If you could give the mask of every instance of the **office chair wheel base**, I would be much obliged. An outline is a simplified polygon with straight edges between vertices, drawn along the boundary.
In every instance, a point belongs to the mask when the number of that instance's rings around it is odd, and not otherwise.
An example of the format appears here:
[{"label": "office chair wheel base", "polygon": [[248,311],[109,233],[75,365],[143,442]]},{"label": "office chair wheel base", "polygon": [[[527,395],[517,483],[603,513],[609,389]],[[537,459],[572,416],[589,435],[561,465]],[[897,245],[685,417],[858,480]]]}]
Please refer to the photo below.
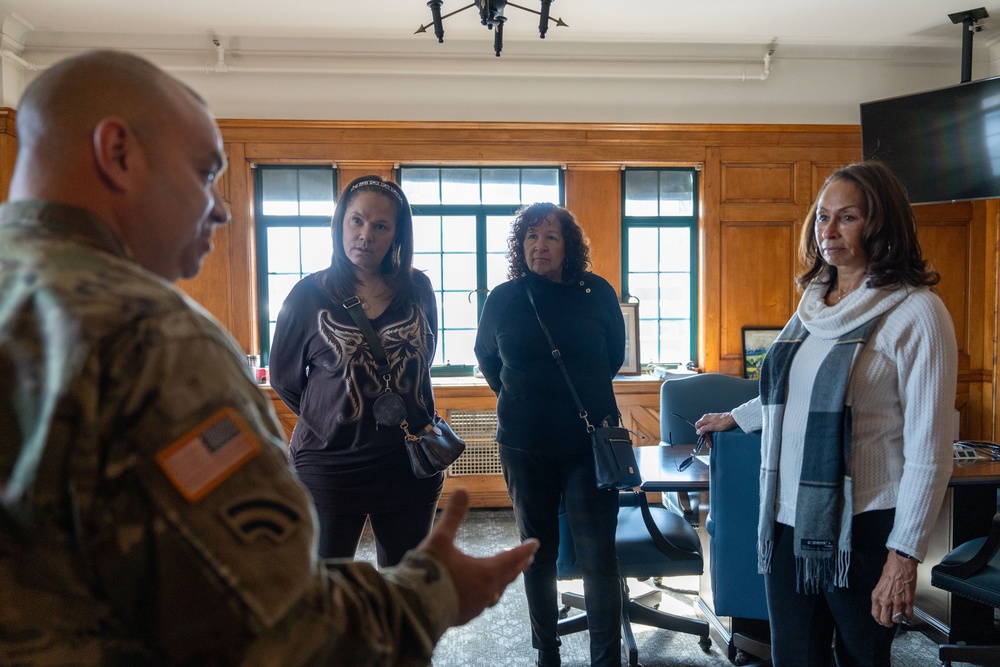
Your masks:
[{"label": "office chair wheel base", "polygon": [[699,645],[705,653],[710,653],[712,644],[712,639],[708,636],[704,636],[699,639]]}]

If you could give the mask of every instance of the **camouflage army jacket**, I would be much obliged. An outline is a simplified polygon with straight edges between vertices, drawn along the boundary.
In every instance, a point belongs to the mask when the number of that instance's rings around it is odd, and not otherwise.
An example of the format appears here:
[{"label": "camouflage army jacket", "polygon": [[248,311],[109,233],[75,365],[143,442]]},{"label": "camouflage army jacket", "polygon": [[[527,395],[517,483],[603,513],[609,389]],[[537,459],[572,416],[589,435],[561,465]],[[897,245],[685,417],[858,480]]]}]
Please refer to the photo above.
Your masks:
[{"label": "camouflage army jacket", "polygon": [[457,616],[457,598],[450,578],[430,555],[413,551],[399,567],[380,574],[366,563],[319,563],[314,556],[313,508],[285,463],[281,433],[269,404],[250,377],[236,344],[209,316],[174,287],[138,266],[109,227],[87,211],[46,201],[22,201],[0,208],[0,665],[419,665],[428,663],[434,644]]}]

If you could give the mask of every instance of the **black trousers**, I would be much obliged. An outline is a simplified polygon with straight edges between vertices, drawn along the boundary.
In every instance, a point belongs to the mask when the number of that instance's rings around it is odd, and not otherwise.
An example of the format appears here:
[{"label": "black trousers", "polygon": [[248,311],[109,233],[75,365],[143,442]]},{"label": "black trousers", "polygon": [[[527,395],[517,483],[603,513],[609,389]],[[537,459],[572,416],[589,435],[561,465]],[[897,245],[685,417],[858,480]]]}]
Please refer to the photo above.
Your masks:
[{"label": "black trousers", "polygon": [[310,493],[316,509],[318,524],[318,555],[322,558],[354,558],[366,520],[370,521],[375,541],[377,562],[379,568],[397,565],[409,549],[415,548],[429,532],[433,525],[438,502],[436,495],[431,501],[404,503],[398,508],[376,508],[366,507],[360,502],[343,503],[344,491],[330,488],[324,476],[300,472],[299,477]]},{"label": "black trousers", "polygon": [[559,518],[560,502],[564,504],[583,578],[585,602],[587,610],[592,667],[619,667],[621,658],[620,619],[622,596],[615,542],[619,501],[617,491],[597,490],[592,457],[589,448],[574,454],[563,452],[551,454],[522,451],[500,446],[500,458],[521,538],[539,538],[540,546],[532,563],[523,575],[530,617],[533,648],[554,652],[561,644],[557,633],[558,611],[556,562],[559,548]]},{"label": "black trousers", "polygon": [[770,574],[765,574],[765,586],[770,619],[772,660],[774,667],[827,667],[834,655],[838,667],[888,667],[895,629],[880,626],[871,615],[871,595],[880,578],[888,553],[885,544],[893,525],[895,509],[865,512],[855,516],[852,522],[852,546],[847,588],[835,588],[813,595],[796,592],[796,567],[793,550],[795,540],[793,527],[778,523],[775,532],[775,545]]}]

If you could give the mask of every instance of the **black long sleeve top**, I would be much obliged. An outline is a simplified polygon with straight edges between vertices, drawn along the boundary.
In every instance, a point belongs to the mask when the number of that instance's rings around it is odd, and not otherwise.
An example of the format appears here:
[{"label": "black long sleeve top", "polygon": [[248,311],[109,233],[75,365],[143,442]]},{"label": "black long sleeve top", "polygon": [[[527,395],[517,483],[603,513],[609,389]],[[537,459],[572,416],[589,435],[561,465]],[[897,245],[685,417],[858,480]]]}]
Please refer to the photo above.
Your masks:
[{"label": "black long sleeve top", "polygon": [[[297,469],[319,470],[328,467],[373,465],[388,457],[405,464],[403,431],[397,427],[377,427],[371,408],[385,387],[377,376],[375,362],[366,341],[344,305],[335,302],[317,282],[316,274],[305,278],[292,289],[279,314],[269,359],[271,385],[279,396],[299,418],[289,446]],[[435,410],[429,370],[435,353],[438,312],[431,284],[425,275],[415,271],[416,298],[410,302],[394,304],[371,322],[383,343],[392,372],[392,390],[405,400],[409,432],[417,432],[429,422]]]},{"label": "black long sleeve top", "polygon": [[530,451],[553,451],[568,447],[589,447],[585,427],[526,294],[525,282],[530,283],[539,312],[560,352],[591,422],[596,426],[607,416],[616,421],[618,413],[612,381],[624,361],[625,330],[618,299],[613,287],[602,277],[589,273],[574,282],[556,283],[530,272],[526,277],[502,284],[493,290],[486,301],[474,348],[481,371],[498,398],[497,410],[499,423],[497,439],[503,446]]}]

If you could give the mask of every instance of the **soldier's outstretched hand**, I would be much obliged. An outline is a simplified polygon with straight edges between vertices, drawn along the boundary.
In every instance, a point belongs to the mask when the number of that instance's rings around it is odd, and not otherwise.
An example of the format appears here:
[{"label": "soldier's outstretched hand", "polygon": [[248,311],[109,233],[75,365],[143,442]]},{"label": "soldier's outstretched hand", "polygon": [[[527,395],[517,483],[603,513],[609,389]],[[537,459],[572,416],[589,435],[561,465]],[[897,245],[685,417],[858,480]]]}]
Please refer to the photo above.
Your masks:
[{"label": "soldier's outstretched hand", "polygon": [[469,498],[466,489],[458,489],[452,494],[430,533],[421,543],[420,548],[433,553],[449,571],[457,591],[459,602],[459,612],[458,625],[464,624],[476,617],[487,607],[495,605],[505,589],[531,562],[538,547],[538,540],[530,539],[515,547],[489,557],[477,558],[464,553],[457,548],[454,543],[458,528],[465,516],[468,508]]}]

